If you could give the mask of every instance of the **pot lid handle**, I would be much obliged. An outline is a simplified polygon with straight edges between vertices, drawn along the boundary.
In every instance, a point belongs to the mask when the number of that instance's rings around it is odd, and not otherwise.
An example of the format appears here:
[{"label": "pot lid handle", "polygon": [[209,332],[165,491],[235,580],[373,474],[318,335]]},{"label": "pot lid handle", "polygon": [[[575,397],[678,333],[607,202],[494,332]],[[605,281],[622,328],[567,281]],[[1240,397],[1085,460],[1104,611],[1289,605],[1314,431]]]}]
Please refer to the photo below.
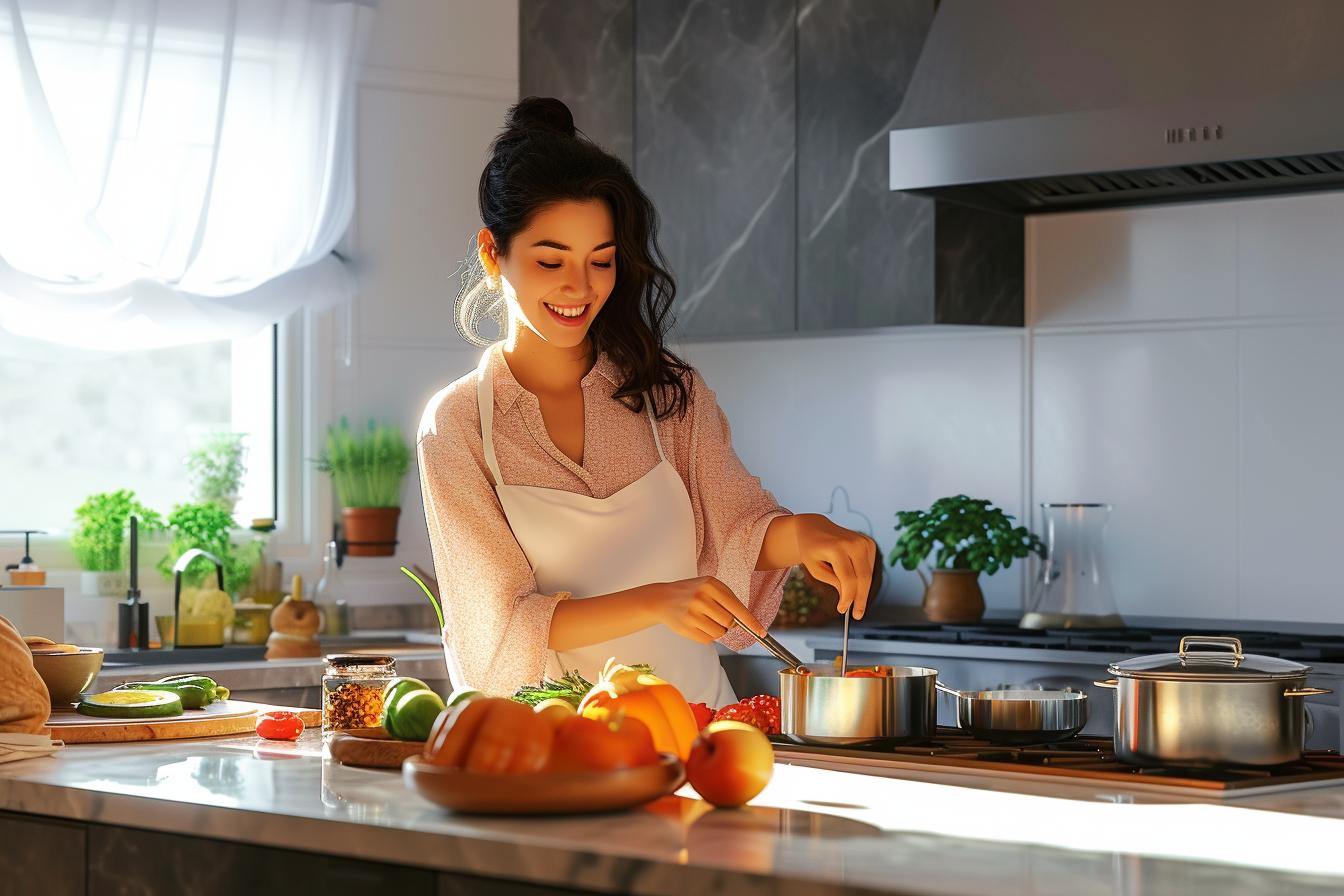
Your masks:
[{"label": "pot lid handle", "polygon": [[1178,653],[1183,664],[1186,660],[1189,647],[1198,644],[1230,648],[1237,664],[1245,658],[1241,642],[1238,638],[1225,636],[1183,636],[1180,641]]}]

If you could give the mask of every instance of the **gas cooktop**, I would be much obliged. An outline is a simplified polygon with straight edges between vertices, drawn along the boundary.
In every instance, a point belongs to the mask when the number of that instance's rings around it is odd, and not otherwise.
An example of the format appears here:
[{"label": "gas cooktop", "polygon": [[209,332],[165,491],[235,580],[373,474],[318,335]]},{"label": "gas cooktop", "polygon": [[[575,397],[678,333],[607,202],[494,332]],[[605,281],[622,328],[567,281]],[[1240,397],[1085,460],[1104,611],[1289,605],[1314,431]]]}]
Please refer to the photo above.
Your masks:
[{"label": "gas cooktop", "polygon": [[897,773],[902,767],[951,772],[970,772],[1037,779],[1051,777],[1077,783],[1111,781],[1127,787],[1219,797],[1227,797],[1344,783],[1344,757],[1332,751],[1307,751],[1299,762],[1270,767],[1213,768],[1135,767],[1116,761],[1110,739],[1082,736],[1051,744],[1024,746],[998,746],[952,728],[939,727],[936,737],[927,743],[841,747],[795,743],[780,736],[771,736],[778,757],[884,768]]},{"label": "gas cooktop", "polygon": [[[1055,650],[1082,651],[1132,655],[1175,652],[1183,636],[1208,632],[1169,628],[1058,629],[1031,630],[1019,628],[1014,621],[983,621],[972,624],[960,625],[925,623],[865,626],[850,633],[853,639],[882,640]],[[1245,652],[1305,662],[1344,662],[1344,636],[1247,631],[1242,632],[1219,630],[1216,634],[1234,636],[1241,640]]]}]

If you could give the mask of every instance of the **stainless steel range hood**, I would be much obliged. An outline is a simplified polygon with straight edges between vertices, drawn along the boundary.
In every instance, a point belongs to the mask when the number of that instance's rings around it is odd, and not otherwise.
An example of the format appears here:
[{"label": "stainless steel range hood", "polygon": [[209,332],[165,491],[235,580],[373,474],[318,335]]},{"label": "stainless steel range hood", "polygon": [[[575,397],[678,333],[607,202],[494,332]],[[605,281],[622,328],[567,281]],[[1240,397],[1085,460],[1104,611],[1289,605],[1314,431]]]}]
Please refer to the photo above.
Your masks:
[{"label": "stainless steel range hood", "polygon": [[1344,1],[1325,0],[942,0],[890,138],[890,187],[988,209],[1028,213],[1344,186]]}]

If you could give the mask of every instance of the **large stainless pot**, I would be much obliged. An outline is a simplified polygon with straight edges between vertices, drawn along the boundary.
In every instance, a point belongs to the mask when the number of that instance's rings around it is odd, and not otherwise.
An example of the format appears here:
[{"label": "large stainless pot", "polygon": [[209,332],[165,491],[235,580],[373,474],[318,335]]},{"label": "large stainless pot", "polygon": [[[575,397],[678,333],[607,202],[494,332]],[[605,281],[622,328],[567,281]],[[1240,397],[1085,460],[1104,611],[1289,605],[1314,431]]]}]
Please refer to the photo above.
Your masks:
[{"label": "large stainless pot", "polygon": [[929,739],[936,732],[936,670],[930,668],[898,666],[890,667],[892,674],[875,677],[841,677],[831,664],[810,664],[797,668],[780,669],[781,701],[781,732],[792,740],[807,743],[839,745],[873,742],[914,742]]},{"label": "large stainless pot", "polygon": [[[1238,638],[1210,636],[1188,636],[1181,639],[1178,653],[1139,657],[1112,664],[1107,669],[1116,678],[1095,684],[1116,690],[1114,749],[1118,760],[1135,765],[1209,766],[1214,765],[1274,765],[1301,759],[1305,734],[1305,697],[1330,691],[1305,686],[1310,667],[1292,661],[1244,653]],[[1221,648],[1216,650],[1193,650],[1197,646]]]}]

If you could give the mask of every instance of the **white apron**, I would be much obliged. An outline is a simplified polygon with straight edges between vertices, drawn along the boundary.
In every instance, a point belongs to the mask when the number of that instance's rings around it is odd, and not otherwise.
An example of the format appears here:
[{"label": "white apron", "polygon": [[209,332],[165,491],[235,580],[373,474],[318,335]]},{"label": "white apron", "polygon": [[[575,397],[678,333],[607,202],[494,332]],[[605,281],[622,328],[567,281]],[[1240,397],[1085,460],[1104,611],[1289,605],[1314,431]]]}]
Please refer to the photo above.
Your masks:
[{"label": "white apron", "polygon": [[[660,462],[647,474],[608,497],[602,499],[554,488],[503,484],[492,443],[493,391],[489,362],[493,347],[487,349],[478,368],[478,399],[484,454],[509,526],[532,567],[539,592],[571,591],[572,599],[582,599],[651,583],[681,580],[698,576],[694,518],[688,492],[675,468],[664,456],[648,397],[644,400]],[[716,709],[736,701],[713,645],[695,642],[660,624],[630,634],[577,649],[552,654],[548,661],[547,676],[558,677],[565,670],[576,670],[593,682],[610,656],[625,664],[648,663],[657,675],[675,685],[690,702],[703,702]]]}]

